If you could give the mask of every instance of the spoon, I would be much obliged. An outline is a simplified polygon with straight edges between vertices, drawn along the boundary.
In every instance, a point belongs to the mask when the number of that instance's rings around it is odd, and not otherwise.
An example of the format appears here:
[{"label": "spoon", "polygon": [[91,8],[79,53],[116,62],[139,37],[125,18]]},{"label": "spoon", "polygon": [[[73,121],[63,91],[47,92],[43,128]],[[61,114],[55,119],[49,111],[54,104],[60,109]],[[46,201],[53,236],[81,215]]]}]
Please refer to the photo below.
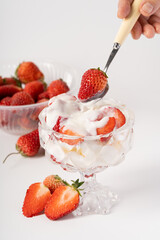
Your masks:
[{"label": "spoon", "polygon": [[[139,10],[142,0],[134,0],[131,6],[131,10],[129,16],[124,19],[123,20],[121,25],[118,31],[114,41],[113,48],[110,54],[107,62],[103,71],[106,73],[112,61],[120,48],[130,32],[135,24],[140,15],[140,11]],[[92,97],[88,99],[87,100],[86,102],[96,99],[101,99],[107,92],[109,88],[109,85],[107,84],[103,91],[98,93]]]},{"label": "spoon", "polygon": [[132,4],[130,14],[124,19],[121,25],[114,41],[113,48],[106,64],[104,70],[105,73],[107,73],[107,71],[112,61],[120,48],[128,35],[132,29],[140,15],[140,10],[139,12],[140,5],[142,1],[143,0],[134,0]]}]

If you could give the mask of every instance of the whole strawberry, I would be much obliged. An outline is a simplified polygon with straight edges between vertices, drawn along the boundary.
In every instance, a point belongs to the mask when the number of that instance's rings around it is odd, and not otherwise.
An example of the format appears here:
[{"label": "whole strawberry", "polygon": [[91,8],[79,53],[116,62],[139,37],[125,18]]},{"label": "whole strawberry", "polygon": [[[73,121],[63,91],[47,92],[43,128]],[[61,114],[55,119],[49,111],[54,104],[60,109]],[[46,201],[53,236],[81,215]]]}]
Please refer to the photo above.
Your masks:
[{"label": "whole strawberry", "polygon": [[23,83],[26,83],[31,82],[37,80],[42,80],[44,79],[44,75],[43,74],[36,65],[32,62],[22,62],[18,67],[15,74],[16,74],[17,78]]},{"label": "whole strawberry", "polygon": [[65,93],[69,91],[69,87],[67,86],[66,82],[65,82],[61,79],[57,79],[59,80],[52,81],[48,87],[47,91],[48,91],[49,98],[51,98],[60,94]]},{"label": "whole strawberry", "polygon": [[30,82],[25,85],[24,91],[29,94],[30,94],[32,98],[36,101],[38,99],[38,95],[42,93],[43,91],[44,93],[45,88],[44,83],[43,83],[40,81],[33,81],[31,82]]},{"label": "whole strawberry", "polygon": [[0,105],[10,106],[11,101],[11,97],[7,97],[3,98],[0,102]]},{"label": "whole strawberry", "polygon": [[16,148],[18,152],[19,152],[24,156],[28,156],[30,157],[36,155],[39,150],[40,146],[39,135],[38,129],[37,129],[33,131],[20,137],[17,142],[16,144]]},{"label": "whole strawberry", "polygon": [[99,68],[97,69],[90,69],[85,72],[82,77],[81,84],[78,95],[79,100],[81,101],[85,101],[90,100],[102,95],[102,94],[107,92],[108,90],[108,82],[106,73],[105,73],[101,70]]},{"label": "whole strawberry", "polygon": [[41,93],[38,95],[38,100],[45,99],[49,99],[48,91],[45,91]]},{"label": "whole strawberry", "polygon": [[14,77],[9,77],[11,78],[8,77],[4,78],[0,77],[0,86],[3,85],[12,85],[10,84],[21,87],[21,83],[18,79]]},{"label": "whole strawberry", "polygon": [[16,93],[22,91],[22,88],[19,87],[14,85],[2,85],[4,86],[0,86],[0,99],[2,99],[6,97],[10,97],[14,95]]},{"label": "whole strawberry", "polygon": [[23,91],[21,92],[19,92],[13,95],[13,97],[11,99],[11,104],[9,105],[16,106],[21,105],[34,104],[34,101],[30,94],[27,93]]},{"label": "whole strawberry", "polygon": [[11,153],[4,159],[3,164],[9,156],[13,154],[17,154],[19,153],[23,156],[27,156],[30,157],[34,156],[38,153],[40,146],[39,134],[38,129],[35,130],[18,138],[16,145],[16,149],[18,152],[16,153]]},{"label": "whole strawberry", "polygon": [[60,186],[64,186],[66,184],[64,184],[62,179],[57,175],[50,175],[46,177],[43,182],[44,185],[49,188],[49,189],[52,194],[55,190],[56,189]]}]

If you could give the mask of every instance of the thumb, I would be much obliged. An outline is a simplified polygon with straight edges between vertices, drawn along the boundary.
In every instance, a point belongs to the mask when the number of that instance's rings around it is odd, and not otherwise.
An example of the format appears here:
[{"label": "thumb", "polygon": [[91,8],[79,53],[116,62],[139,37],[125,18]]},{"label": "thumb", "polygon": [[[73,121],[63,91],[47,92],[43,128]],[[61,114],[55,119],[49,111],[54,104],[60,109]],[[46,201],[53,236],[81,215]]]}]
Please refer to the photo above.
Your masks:
[{"label": "thumb", "polygon": [[155,13],[160,7],[160,0],[143,0],[140,6],[140,10],[141,14],[147,17],[148,17]]}]

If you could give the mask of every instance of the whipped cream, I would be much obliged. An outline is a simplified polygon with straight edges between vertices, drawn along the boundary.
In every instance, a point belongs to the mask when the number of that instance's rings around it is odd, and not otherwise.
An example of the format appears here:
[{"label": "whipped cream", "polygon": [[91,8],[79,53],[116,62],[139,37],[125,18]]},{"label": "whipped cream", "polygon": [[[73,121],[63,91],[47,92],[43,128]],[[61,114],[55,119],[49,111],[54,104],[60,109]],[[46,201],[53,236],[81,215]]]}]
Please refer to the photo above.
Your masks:
[{"label": "whipped cream", "polygon": [[[87,171],[90,169],[94,169],[97,167],[105,167],[114,165],[120,163],[124,158],[125,153],[131,148],[132,136],[133,116],[126,108],[126,107],[113,100],[100,99],[91,101],[86,103],[82,103],[75,98],[75,97],[65,93],[52,98],[49,102],[47,107],[42,110],[39,116],[39,127],[40,141],[42,146],[55,162],[62,164],[64,166],[71,166],[80,171]],[[105,142],[101,141],[101,136],[97,136],[97,128],[101,128],[105,126],[109,119],[110,115],[108,114],[101,118],[101,116],[107,108],[111,108],[116,107],[122,111],[126,118],[126,123],[118,129],[114,128],[114,130],[105,137],[109,136]],[[66,141],[64,141],[65,137],[53,130],[58,121],[59,117],[61,118],[59,125],[59,129],[63,128],[64,131],[69,129],[78,136],[82,136],[82,139],[75,144],[70,144]],[[73,137],[69,136],[67,137],[71,138]]]}]

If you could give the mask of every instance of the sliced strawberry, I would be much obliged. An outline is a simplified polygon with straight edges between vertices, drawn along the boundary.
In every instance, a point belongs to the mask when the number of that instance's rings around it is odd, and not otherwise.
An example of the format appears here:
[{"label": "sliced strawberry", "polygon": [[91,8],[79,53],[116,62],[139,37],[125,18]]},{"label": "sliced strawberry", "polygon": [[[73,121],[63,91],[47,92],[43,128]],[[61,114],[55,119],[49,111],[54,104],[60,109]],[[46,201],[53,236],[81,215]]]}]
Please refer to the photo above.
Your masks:
[{"label": "sliced strawberry", "polygon": [[59,116],[55,125],[53,128],[54,131],[59,132],[60,130],[60,124],[62,121],[63,119],[64,121],[64,118],[60,116]]},{"label": "sliced strawberry", "polygon": [[52,196],[47,203],[45,207],[45,215],[50,219],[55,220],[60,218],[70,213],[76,209],[78,207],[79,203],[79,192],[77,188],[83,184],[83,182],[79,183],[79,180],[78,180],[71,186],[69,185],[65,186],[61,186],[56,189],[53,193]]},{"label": "sliced strawberry", "polygon": [[43,211],[46,204],[49,199],[50,199],[51,195],[50,191],[44,184],[39,182],[40,183],[35,183],[30,186],[26,193],[26,194],[23,205],[22,209],[23,213],[23,215],[27,217],[31,217],[41,213]]},{"label": "sliced strawberry", "polygon": [[99,135],[104,134],[102,135],[107,134],[111,132],[112,132],[115,126],[115,124],[116,122],[114,117],[109,117],[109,119],[105,126],[101,127],[102,128],[97,128],[97,135]]},{"label": "sliced strawberry", "polygon": [[125,124],[126,120],[125,116],[124,115],[118,108],[110,107],[106,109],[106,113],[111,117],[114,117],[116,121],[116,128],[119,128]]},{"label": "sliced strawberry", "polygon": [[56,189],[60,186],[64,186],[65,185],[62,180],[58,175],[50,175],[46,177],[43,182],[44,185],[49,188],[49,189],[52,194],[55,190]]},{"label": "sliced strawberry", "polygon": [[[61,141],[66,143],[70,145],[75,145],[79,143],[84,141],[83,138],[70,139],[68,138],[69,139],[65,138],[60,138]],[[77,133],[72,131],[69,129],[65,129],[64,125],[59,131],[60,133],[71,136],[79,136],[83,137],[81,135],[77,134]]]}]

